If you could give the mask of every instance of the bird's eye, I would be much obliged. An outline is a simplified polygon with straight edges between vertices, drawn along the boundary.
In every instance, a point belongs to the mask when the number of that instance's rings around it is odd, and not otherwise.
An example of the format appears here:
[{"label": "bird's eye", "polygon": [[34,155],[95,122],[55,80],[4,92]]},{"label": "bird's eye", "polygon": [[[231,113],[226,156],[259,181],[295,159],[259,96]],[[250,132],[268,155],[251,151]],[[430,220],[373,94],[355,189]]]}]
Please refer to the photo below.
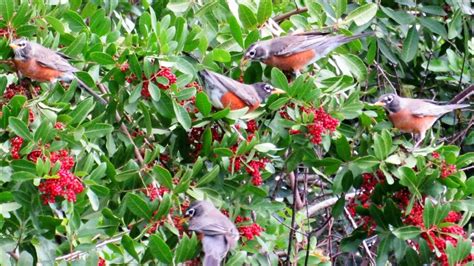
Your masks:
[{"label": "bird's eye", "polygon": [[249,53],[249,54],[251,57],[255,56],[256,53],[255,50],[251,50]]},{"label": "bird's eye", "polygon": [[271,92],[273,88],[271,85],[267,84],[264,86],[264,88],[267,92]]},{"label": "bird's eye", "polygon": [[18,46],[23,47],[25,46],[25,43],[24,42],[20,42],[18,45]]},{"label": "bird's eye", "polygon": [[195,210],[194,209],[190,209],[186,211],[185,215],[191,217],[195,214]]},{"label": "bird's eye", "polygon": [[393,101],[393,97],[390,96],[386,98],[386,101],[389,103]]}]

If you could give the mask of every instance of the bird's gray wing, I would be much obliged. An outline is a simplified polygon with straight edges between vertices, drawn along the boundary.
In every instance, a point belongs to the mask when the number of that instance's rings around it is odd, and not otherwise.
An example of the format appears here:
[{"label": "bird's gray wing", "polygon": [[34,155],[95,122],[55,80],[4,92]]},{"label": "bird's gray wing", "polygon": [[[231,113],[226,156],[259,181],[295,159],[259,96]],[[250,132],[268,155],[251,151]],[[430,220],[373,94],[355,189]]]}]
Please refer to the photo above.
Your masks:
[{"label": "bird's gray wing", "polygon": [[412,101],[408,106],[407,104],[407,108],[411,113],[416,116],[439,116],[457,109],[468,107],[470,105],[457,104],[439,105],[431,102],[418,99],[412,99]]},{"label": "bird's gray wing", "polygon": [[[286,36],[287,40],[284,40],[284,43],[287,44],[285,48],[280,50],[276,49],[277,53],[273,54],[280,56],[287,56],[296,53],[306,51],[310,49],[314,49],[318,58],[323,57],[334,49],[343,44],[370,34],[366,33],[362,34],[357,34],[352,36],[336,35],[331,35],[316,33],[310,33],[303,33],[296,35]],[[277,38],[275,45],[284,46],[277,43],[280,41]]]},{"label": "bird's gray wing", "polygon": [[215,86],[221,86],[225,90],[230,91],[239,97],[243,101],[247,104],[251,106],[255,105],[255,104],[259,103],[259,97],[257,93],[254,88],[249,85],[241,83],[217,73],[208,71],[204,71],[204,75],[206,82],[210,83]]},{"label": "bird's gray wing", "polygon": [[34,49],[34,53],[33,57],[35,58],[38,63],[46,67],[58,70],[62,72],[77,72],[77,69],[70,64],[67,59],[66,59],[61,55],[57,53],[57,52],[42,46],[38,44],[33,44],[35,45]]},{"label": "bird's gray wing", "polygon": [[208,220],[203,219],[197,223],[190,223],[189,228],[189,230],[197,232],[202,233],[205,235],[213,236],[220,235],[228,234],[230,230],[223,225],[219,223],[212,222]]},{"label": "bird's gray wing", "polygon": [[221,262],[225,257],[229,250],[229,246],[225,239],[223,235],[215,236],[209,236],[205,235],[202,240],[203,249],[205,256],[203,264],[205,266],[219,266]]}]

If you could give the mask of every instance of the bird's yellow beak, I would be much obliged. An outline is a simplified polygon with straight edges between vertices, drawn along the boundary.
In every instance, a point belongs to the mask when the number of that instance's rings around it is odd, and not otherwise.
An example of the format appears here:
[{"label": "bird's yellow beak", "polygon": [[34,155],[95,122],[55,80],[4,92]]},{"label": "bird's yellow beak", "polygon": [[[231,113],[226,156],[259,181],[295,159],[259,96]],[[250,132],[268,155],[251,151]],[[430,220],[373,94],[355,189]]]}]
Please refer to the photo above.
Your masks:
[{"label": "bird's yellow beak", "polygon": [[180,219],[180,223],[184,223],[189,221],[190,217],[188,216],[184,216]]},{"label": "bird's yellow beak", "polygon": [[19,47],[19,46],[13,43],[10,43],[9,46],[13,49],[18,49]]},{"label": "bird's yellow beak", "polygon": [[249,58],[247,58],[244,56],[241,60],[240,64],[241,68],[247,64],[249,62]]},{"label": "bird's yellow beak", "polygon": [[274,88],[271,93],[272,94],[286,94],[286,91],[283,90],[278,88]]},{"label": "bird's yellow beak", "polygon": [[385,102],[379,101],[373,104],[376,106],[384,106],[387,104],[383,103]]}]

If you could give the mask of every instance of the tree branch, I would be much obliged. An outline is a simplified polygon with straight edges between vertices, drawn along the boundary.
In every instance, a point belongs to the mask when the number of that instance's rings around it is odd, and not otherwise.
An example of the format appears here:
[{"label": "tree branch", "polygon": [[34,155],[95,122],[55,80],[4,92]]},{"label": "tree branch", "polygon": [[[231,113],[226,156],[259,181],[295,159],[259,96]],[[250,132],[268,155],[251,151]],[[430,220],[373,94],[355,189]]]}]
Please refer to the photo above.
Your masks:
[{"label": "tree branch", "polygon": [[306,12],[307,12],[308,8],[306,7],[301,7],[303,8],[298,8],[289,12],[279,15],[276,16],[272,19],[277,23],[279,23],[285,20],[294,15],[299,14]]}]

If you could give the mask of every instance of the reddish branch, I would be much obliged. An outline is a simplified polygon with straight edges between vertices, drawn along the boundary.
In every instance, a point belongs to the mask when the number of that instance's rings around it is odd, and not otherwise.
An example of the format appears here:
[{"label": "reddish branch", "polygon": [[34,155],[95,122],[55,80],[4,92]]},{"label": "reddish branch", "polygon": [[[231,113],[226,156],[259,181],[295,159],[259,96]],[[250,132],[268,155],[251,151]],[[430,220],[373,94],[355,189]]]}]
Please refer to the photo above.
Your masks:
[{"label": "reddish branch", "polygon": [[302,7],[304,8],[298,8],[289,12],[276,16],[272,19],[277,23],[279,23],[285,20],[294,15],[299,14],[306,12],[307,12],[308,8],[306,7]]}]

